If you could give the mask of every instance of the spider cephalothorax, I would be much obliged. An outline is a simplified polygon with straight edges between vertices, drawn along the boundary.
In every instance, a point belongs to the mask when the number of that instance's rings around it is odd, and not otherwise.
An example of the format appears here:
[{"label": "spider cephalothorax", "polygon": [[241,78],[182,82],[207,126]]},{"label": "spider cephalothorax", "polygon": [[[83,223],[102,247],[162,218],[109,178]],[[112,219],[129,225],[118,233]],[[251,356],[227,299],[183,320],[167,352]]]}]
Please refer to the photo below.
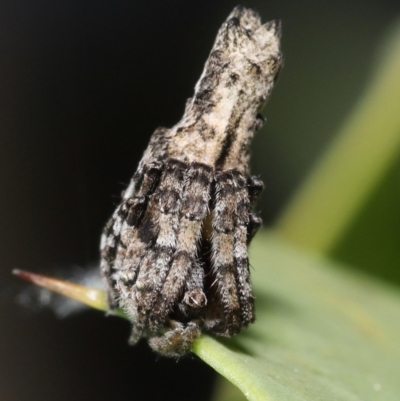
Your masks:
[{"label": "spider cephalothorax", "polygon": [[149,338],[150,346],[164,355],[180,355],[188,352],[195,338],[203,331],[223,336],[234,335],[254,320],[254,301],[250,280],[247,247],[262,221],[251,209],[264,184],[257,178],[249,175],[249,145],[254,133],[264,121],[257,111],[267,99],[283,62],[279,47],[280,23],[274,20],[262,26],[259,16],[252,10],[236,7],[218,33],[215,43],[192,98],[188,100],[184,116],[178,124],[171,129],[159,128],[153,135],[136,172],[119,205],[104,229],[101,244],[102,257],[101,268],[107,281],[110,306],[123,308],[133,321],[132,343],[143,337]]}]

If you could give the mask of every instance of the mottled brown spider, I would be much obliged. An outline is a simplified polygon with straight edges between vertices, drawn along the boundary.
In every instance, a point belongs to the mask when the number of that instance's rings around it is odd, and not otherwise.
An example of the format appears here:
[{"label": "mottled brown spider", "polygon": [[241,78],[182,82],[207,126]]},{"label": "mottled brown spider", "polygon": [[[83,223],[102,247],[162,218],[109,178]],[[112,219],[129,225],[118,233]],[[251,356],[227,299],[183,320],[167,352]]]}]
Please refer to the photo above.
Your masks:
[{"label": "mottled brown spider", "polygon": [[161,128],[156,130],[134,176],[122,197],[122,201],[105,227],[101,241],[101,271],[107,282],[110,307],[122,307],[134,323],[130,342],[135,343],[142,337],[147,337],[152,348],[163,355],[176,356],[189,352],[194,339],[203,331],[222,336],[232,336],[254,321],[254,299],[251,287],[247,246],[260,226],[262,220],[251,210],[263,185],[259,179],[249,175],[249,144],[256,130],[262,125],[263,118],[257,113],[269,96],[282,64],[279,21],[271,21],[262,25],[258,14],[252,10],[236,7],[220,29],[193,97],[187,101],[185,113],[180,122],[171,129]]}]

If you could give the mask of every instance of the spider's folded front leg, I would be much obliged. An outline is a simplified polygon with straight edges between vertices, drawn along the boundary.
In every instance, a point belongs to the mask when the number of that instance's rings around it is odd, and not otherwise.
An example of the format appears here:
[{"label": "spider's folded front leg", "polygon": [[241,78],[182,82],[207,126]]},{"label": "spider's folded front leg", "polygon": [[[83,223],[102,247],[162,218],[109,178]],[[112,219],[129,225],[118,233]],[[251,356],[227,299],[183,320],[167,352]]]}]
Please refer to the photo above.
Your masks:
[{"label": "spider's folded front leg", "polygon": [[254,299],[251,287],[247,245],[261,224],[261,219],[251,212],[251,207],[263,186],[262,182],[253,176],[247,179],[239,172],[235,170],[217,172],[215,179],[215,190],[213,216],[212,257],[217,293],[223,308],[223,323],[209,329],[217,334],[229,336],[238,333],[241,329],[254,321]]},{"label": "spider's folded front leg", "polygon": [[237,172],[232,170],[217,172],[215,176],[215,192],[212,224],[213,228],[212,243],[212,252],[213,272],[215,276],[215,282],[212,284],[217,286],[217,295],[220,300],[223,311],[223,326],[222,331],[217,334],[229,336],[238,333],[241,327],[241,319],[240,302],[235,271],[235,238],[237,198],[236,189],[237,185],[235,177]]},{"label": "spider's folded front leg", "polygon": [[[185,175],[187,171],[187,164],[170,158],[165,164],[158,186],[151,197],[146,212],[138,229],[139,234],[145,235],[149,232],[149,237],[153,237],[153,242],[140,261],[138,274],[132,295],[136,302],[135,320],[132,334],[131,342],[136,342],[140,337],[149,335],[149,321],[158,296],[170,269],[172,258],[175,253],[177,245],[177,238],[181,205],[181,198]],[[152,331],[157,332],[161,327],[152,327]]]},{"label": "spider's folded front leg", "polygon": [[185,185],[182,196],[179,227],[176,250],[169,272],[164,282],[152,315],[151,327],[154,329],[163,324],[171,313],[182,313],[187,316],[198,314],[207,302],[203,287],[204,283],[204,270],[199,261],[198,248],[204,222],[208,212],[208,205],[210,197],[210,189],[213,178],[213,169],[207,165],[194,162],[190,166],[185,179]]},{"label": "spider's folded front leg", "polygon": [[136,173],[128,187],[122,195],[122,201],[104,228],[101,240],[101,270],[107,281],[109,303],[111,308],[122,307],[133,310],[132,305],[128,307],[125,303],[131,304],[132,300],[128,295],[136,279],[140,260],[150,243],[137,228],[146,209],[150,196],[158,183],[163,165],[159,162],[152,162]]},{"label": "spider's folded front leg", "polygon": [[[246,179],[239,172],[235,176],[237,189],[236,190],[236,206],[235,217],[234,240],[234,269],[241,310],[241,324],[243,328],[254,322],[255,317],[254,310],[254,299],[250,279],[248,252],[248,229],[254,215],[250,214],[251,203]],[[260,225],[262,220],[258,218]]]}]

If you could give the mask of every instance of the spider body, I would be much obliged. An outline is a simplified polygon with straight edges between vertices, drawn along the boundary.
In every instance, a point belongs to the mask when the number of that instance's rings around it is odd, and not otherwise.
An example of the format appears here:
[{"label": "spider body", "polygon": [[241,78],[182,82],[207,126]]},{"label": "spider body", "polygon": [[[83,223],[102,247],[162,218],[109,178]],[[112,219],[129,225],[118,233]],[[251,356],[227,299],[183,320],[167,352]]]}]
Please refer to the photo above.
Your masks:
[{"label": "spider body", "polygon": [[164,355],[177,356],[188,352],[195,338],[203,331],[223,336],[232,336],[254,321],[254,300],[250,280],[247,246],[261,224],[261,219],[251,210],[263,185],[258,178],[249,176],[249,145],[252,137],[263,121],[258,111],[269,95],[280,68],[282,59],[279,47],[280,25],[275,21],[262,25],[255,11],[236,7],[221,28],[193,97],[188,100],[183,118],[171,129],[159,128],[153,135],[136,172],[119,205],[104,229],[101,244],[101,270],[107,282],[110,306],[123,308],[133,321],[131,343],[147,336],[152,348]]}]

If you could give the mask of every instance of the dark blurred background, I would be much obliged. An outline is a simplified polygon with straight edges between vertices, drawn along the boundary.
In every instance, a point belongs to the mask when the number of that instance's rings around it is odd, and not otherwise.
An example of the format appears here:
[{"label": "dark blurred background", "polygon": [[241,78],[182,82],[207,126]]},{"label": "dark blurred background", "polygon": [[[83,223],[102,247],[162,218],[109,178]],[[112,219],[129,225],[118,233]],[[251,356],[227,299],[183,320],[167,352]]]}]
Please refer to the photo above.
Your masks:
[{"label": "dark blurred background", "polygon": [[[150,0],[142,1],[2,0],[0,6],[0,375],[2,401],[45,400],[153,400],[157,399],[206,400],[211,397],[215,376],[211,369],[191,355],[178,362],[157,357],[144,342],[135,347],[128,347],[129,323],[115,318],[107,318],[93,311],[58,321],[52,312],[25,308],[18,304],[17,295],[26,285],[9,274],[13,267],[51,274],[57,269],[78,265],[83,267],[98,260],[99,233],[118,201],[120,193],[131,177],[153,130],[158,126],[173,126],[182,115],[185,99],[191,95],[219,27],[237,2],[226,0],[216,1]],[[257,9],[265,20],[281,17],[283,24],[283,47],[285,65],[272,97],[264,112],[269,120],[254,142],[252,173],[260,174],[266,184],[261,204],[264,221],[270,225],[353,107],[367,81],[380,44],[389,27],[400,14],[399,0],[255,1],[242,3]]]}]

